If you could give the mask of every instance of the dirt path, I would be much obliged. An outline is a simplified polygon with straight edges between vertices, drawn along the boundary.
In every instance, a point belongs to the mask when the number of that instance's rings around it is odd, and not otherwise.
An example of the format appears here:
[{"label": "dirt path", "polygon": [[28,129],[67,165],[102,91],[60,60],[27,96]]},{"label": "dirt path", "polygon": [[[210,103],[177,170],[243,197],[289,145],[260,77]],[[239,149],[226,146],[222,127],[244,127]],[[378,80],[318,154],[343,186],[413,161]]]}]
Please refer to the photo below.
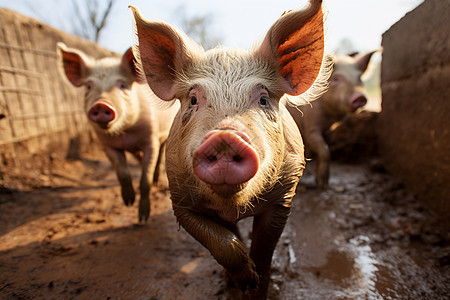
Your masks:
[{"label": "dirt path", "polygon": [[[4,190],[0,192],[0,299],[234,299],[237,291],[227,288],[224,273],[207,251],[183,230],[179,228],[172,213],[168,193],[163,184],[153,195],[151,217],[147,225],[137,225],[137,205],[127,209],[121,202],[119,189],[109,163],[100,155],[83,161],[61,162],[40,180],[51,186],[25,191]],[[305,172],[295,200],[292,214],[276,250],[273,263],[269,299],[450,299],[449,233],[439,226],[437,219],[405,192],[402,187],[386,174],[375,171],[369,164],[351,165],[332,163],[331,188],[325,191],[316,190],[312,186],[313,177],[309,171]],[[248,237],[251,219],[242,221],[241,233]],[[139,170],[136,164],[133,168],[137,180]]]}]

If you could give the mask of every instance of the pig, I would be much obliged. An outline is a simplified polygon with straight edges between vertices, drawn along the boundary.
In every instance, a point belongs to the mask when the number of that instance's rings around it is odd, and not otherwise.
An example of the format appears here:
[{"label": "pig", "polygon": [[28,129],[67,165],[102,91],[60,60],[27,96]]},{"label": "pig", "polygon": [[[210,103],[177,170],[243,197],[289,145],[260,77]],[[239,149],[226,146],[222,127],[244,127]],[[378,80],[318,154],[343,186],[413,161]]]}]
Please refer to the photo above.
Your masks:
[{"label": "pig", "polygon": [[127,165],[125,152],[130,152],[140,161],[142,168],[139,188],[140,192],[138,215],[139,222],[147,222],[150,212],[150,191],[152,183],[156,183],[158,179],[161,157],[168,134],[179,105],[177,103],[168,109],[158,105],[158,101],[162,102],[151,91],[146,84],[140,81],[139,71],[131,47],[120,57],[108,57],[96,60],[88,56],[80,50],[69,48],[64,43],[58,43],[57,47],[60,64],[68,80],[76,87],[85,86],[85,95],[84,106],[88,120],[95,132],[107,156],[115,169],[116,175],[121,187],[121,194],[125,205],[129,206],[133,204],[135,199],[135,193],[132,182],[132,177]]},{"label": "pig", "polygon": [[[289,101],[296,101],[299,95],[311,95],[310,90],[320,93],[327,80],[327,65],[324,58],[324,35],[322,1],[311,0],[308,6],[302,10],[286,12],[273,24],[262,41],[249,50],[218,47],[207,51],[191,40],[181,31],[166,23],[146,20],[135,6],[130,6],[133,13],[138,44],[134,47],[136,57],[140,60],[148,84],[159,98],[169,101],[177,99],[181,102],[181,108],[176,116],[167,141],[166,156],[167,163],[166,167],[174,215],[181,226],[210,252],[217,262],[224,267],[229,277],[243,293],[241,297],[252,299],[266,299],[273,252],[290,214],[291,202],[305,165],[303,144],[299,130],[284,105],[280,105],[280,98],[287,93]],[[248,253],[238,230],[237,223],[241,219],[253,216],[252,242]]]},{"label": "pig", "polygon": [[367,102],[364,92],[361,76],[366,70],[371,57],[376,51],[372,51],[361,55],[353,55],[333,56],[334,69],[329,79],[329,86],[327,92],[310,104],[303,105],[298,107],[290,106],[287,107],[298,126],[302,135],[307,153],[310,152],[317,157],[315,177],[316,186],[322,189],[328,185],[330,169],[330,152],[329,147],[325,139],[325,135],[332,125],[364,106]]}]

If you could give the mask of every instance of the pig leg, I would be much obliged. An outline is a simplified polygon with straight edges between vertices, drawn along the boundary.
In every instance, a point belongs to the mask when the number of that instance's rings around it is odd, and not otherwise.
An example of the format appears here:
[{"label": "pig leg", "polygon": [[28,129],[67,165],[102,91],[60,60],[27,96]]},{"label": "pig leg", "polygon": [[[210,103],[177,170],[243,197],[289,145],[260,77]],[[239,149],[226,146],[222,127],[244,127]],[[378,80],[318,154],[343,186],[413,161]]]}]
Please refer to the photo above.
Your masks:
[{"label": "pig leg", "polygon": [[250,256],[256,266],[256,270],[259,275],[260,283],[258,290],[250,290],[248,296],[252,299],[265,299],[270,279],[270,270],[273,253],[287,221],[290,211],[290,207],[286,207],[278,204],[261,215],[254,216],[252,239],[250,251]]},{"label": "pig leg", "polygon": [[159,148],[159,151],[158,156],[154,170],[153,180],[153,184],[156,184],[158,181],[161,167],[161,163],[163,159],[164,155],[165,141],[164,144],[163,142]]},{"label": "pig leg", "polygon": [[317,157],[317,163],[316,168],[315,181],[319,188],[324,188],[328,183],[329,178],[330,152],[329,147],[320,131],[316,130],[318,131],[308,132],[309,139],[308,143],[313,153],[316,153]]},{"label": "pig leg", "polygon": [[135,193],[133,188],[131,175],[127,166],[126,157],[124,151],[111,148],[105,148],[105,152],[112,164],[121,187],[121,193],[124,203],[128,206],[133,204],[135,199]]},{"label": "pig leg", "polygon": [[245,291],[248,287],[256,289],[259,284],[259,280],[258,275],[255,269],[255,265],[248,255],[244,244],[233,232],[204,215],[198,214],[188,209],[174,207],[174,213],[181,226],[207,249],[208,249],[217,262],[223,266],[227,270],[229,275],[242,291]]},{"label": "pig leg", "polygon": [[138,212],[139,222],[146,221],[148,220],[150,212],[150,193],[151,183],[153,182],[153,178],[156,165],[157,165],[158,157],[155,153],[156,151],[153,149],[160,149],[158,140],[154,140],[148,148],[144,152],[142,159],[142,173],[139,186],[140,192],[140,196],[139,207]]}]

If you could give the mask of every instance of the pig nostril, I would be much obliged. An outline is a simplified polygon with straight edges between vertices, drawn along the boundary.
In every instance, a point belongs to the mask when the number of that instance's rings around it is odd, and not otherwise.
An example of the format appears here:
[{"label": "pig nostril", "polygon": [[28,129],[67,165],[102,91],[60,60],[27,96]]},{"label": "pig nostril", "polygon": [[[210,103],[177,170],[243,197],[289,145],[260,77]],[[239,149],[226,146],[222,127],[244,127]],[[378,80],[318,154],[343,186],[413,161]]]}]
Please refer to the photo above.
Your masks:
[{"label": "pig nostril", "polygon": [[[226,130],[214,130],[206,134],[202,143],[195,151],[193,157],[193,170],[196,176],[202,181],[210,185],[213,190],[220,194],[220,190],[215,190],[218,185],[226,190],[233,186],[229,192],[233,194],[238,191],[233,188],[238,185],[241,186],[255,176],[258,170],[259,164],[258,155],[256,151],[247,140],[246,136],[242,133],[236,131]],[[231,195],[226,193],[221,196],[228,197]]]}]

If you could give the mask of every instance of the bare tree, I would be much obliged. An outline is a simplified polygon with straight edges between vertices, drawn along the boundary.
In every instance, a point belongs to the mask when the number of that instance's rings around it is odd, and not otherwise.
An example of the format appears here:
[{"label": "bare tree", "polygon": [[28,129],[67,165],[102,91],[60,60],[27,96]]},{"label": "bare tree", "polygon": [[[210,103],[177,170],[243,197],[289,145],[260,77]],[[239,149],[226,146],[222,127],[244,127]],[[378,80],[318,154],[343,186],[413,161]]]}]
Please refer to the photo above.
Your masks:
[{"label": "bare tree", "polygon": [[74,34],[98,43],[101,31],[104,29],[107,24],[108,17],[109,17],[113,6],[116,0],[108,0],[105,6],[106,7],[102,7],[99,0],[87,0],[82,4],[78,1],[72,0],[72,4],[74,11],[74,15],[77,16],[74,20]]},{"label": "bare tree", "polygon": [[[117,0],[72,0],[71,5],[67,5],[65,1],[55,0],[21,0],[20,2],[26,13],[31,16],[41,20],[50,25],[60,28],[78,36],[85,38],[98,43],[101,33],[107,25],[107,22],[111,16],[112,10]],[[50,12],[48,7],[51,7]],[[52,12],[59,12],[56,14]]]},{"label": "bare tree", "polygon": [[202,45],[205,50],[212,48],[220,44],[222,38],[216,34],[211,33],[211,29],[213,24],[213,15],[211,14],[193,16],[189,16],[184,13],[187,10],[183,4],[176,9],[178,17],[181,11],[181,26],[185,33],[195,41],[201,45]]}]

